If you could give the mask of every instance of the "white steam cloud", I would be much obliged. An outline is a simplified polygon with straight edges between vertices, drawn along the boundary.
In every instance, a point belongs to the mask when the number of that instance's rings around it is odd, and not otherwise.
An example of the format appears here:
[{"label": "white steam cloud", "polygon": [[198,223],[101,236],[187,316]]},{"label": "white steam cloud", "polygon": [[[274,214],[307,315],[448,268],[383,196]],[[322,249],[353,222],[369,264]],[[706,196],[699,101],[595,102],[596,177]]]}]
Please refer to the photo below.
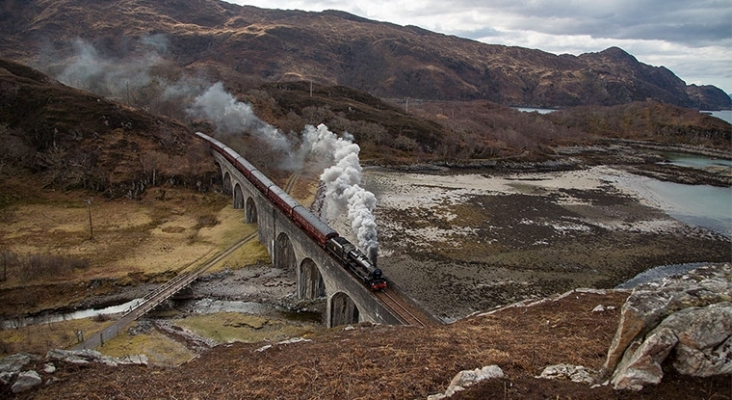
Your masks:
[{"label": "white steam cloud", "polygon": [[375,264],[378,253],[377,226],[373,211],[376,205],[376,197],[370,192],[360,186],[362,169],[359,159],[360,146],[352,142],[352,136],[339,137],[330,131],[323,123],[316,128],[310,125],[305,127],[303,147],[308,148],[310,153],[320,157],[331,157],[334,165],[325,169],[320,178],[326,187],[324,210],[327,220],[333,220],[339,213],[346,212],[359,246]]}]

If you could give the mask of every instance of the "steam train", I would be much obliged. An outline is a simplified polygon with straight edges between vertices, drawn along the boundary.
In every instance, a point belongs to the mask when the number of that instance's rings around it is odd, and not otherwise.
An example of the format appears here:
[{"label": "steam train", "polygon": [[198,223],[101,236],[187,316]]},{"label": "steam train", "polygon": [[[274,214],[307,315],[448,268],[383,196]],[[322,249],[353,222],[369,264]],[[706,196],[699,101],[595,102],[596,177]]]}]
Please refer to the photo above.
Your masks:
[{"label": "steam train", "polygon": [[245,159],[233,150],[219,141],[200,132],[196,132],[197,136],[208,142],[212,148],[230,162],[258,190],[333,257],[345,268],[355,275],[365,286],[372,290],[384,290],[388,285],[382,271],[373,264],[358,248],[343,237],[280,188]]}]

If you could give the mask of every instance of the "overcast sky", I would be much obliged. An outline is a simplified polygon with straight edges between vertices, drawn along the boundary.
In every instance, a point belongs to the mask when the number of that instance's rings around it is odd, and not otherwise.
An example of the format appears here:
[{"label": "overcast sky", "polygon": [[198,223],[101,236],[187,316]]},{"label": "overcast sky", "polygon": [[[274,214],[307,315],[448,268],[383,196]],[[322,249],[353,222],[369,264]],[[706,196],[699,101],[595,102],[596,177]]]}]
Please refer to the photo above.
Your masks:
[{"label": "overcast sky", "polygon": [[512,45],[538,49],[557,54],[567,53],[577,55],[588,52],[597,52],[612,46],[621,47],[645,64],[668,67],[688,84],[712,84],[732,94],[732,0],[467,0],[226,0],[233,3],[268,8],[319,11],[330,9],[345,11],[362,17],[404,25],[415,25],[432,31],[481,41],[486,43]]}]

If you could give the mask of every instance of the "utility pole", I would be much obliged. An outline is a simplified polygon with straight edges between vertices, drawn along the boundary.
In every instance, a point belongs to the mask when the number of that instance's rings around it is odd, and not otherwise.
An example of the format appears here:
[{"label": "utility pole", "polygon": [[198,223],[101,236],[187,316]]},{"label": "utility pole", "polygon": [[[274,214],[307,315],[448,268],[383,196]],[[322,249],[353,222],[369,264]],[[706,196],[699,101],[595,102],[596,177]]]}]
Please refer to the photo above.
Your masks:
[{"label": "utility pole", "polygon": [[313,89],[313,82],[311,78],[310,83],[310,97],[312,97]]},{"label": "utility pole", "polygon": [[89,223],[90,236],[90,240],[93,240],[93,236],[92,219],[90,206],[91,204],[91,199],[86,199],[85,201],[87,204],[88,213]]},{"label": "utility pole", "polygon": [[405,112],[408,113],[409,113],[409,109],[408,111],[409,105],[409,98],[406,98],[406,105]]}]

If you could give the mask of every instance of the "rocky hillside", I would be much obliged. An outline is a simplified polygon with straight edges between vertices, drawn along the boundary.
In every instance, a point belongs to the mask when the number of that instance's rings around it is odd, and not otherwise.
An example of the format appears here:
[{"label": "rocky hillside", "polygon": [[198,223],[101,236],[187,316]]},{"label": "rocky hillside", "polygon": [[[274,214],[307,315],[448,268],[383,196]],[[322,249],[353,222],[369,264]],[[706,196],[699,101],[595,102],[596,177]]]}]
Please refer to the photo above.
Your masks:
[{"label": "rocky hillside", "polygon": [[5,2],[0,10],[0,55],[38,66],[63,63],[69,58],[79,60],[79,39],[90,45],[103,56],[111,58],[146,57],[145,53],[154,50],[156,62],[166,62],[166,69],[174,66],[228,80],[256,79],[271,82],[310,80],[323,84],[349,86],[382,97],[404,97],[447,100],[467,100],[482,99],[508,105],[541,106],[610,105],[651,98],[679,106],[711,109],[732,108],[731,100],[719,88],[688,86],[668,69],[643,64],[618,47],[579,56],[551,54],[537,50],[488,44],[430,32],[413,26],[402,26],[374,21],[335,11],[316,13],[242,7],[214,0],[126,0],[111,2],[87,0],[35,0],[20,2]]},{"label": "rocky hillside", "polygon": [[[108,197],[126,196],[134,199],[147,186],[170,182],[183,185],[204,185],[217,176],[205,146],[195,140],[187,128],[175,121],[130,108],[66,86],[29,67],[0,58],[0,169],[9,177],[21,178],[29,171],[47,187],[70,189],[86,189],[104,193]],[[13,189],[0,198],[0,204],[10,199]]]}]

